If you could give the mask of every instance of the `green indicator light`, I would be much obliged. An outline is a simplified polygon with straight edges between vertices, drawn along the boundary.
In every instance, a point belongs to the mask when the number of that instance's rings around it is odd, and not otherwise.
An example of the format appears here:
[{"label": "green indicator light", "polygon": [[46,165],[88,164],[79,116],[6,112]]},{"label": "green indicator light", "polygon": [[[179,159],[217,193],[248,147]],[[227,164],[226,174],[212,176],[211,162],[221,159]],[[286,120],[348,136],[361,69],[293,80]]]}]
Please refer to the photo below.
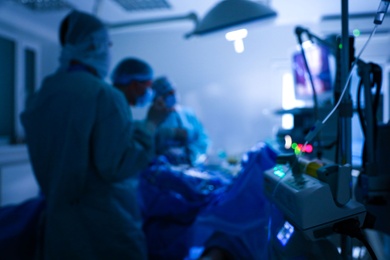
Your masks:
[{"label": "green indicator light", "polygon": [[292,149],[295,149],[297,147],[297,143],[293,143],[291,146]]},{"label": "green indicator light", "polygon": [[285,175],[284,171],[280,170],[275,170],[274,173],[275,175],[281,178],[283,178]]},{"label": "green indicator light", "polygon": [[339,49],[342,49],[342,44],[339,44],[338,48],[339,46]]},{"label": "green indicator light", "polygon": [[356,29],[353,30],[353,35],[356,37],[360,36],[361,33],[360,30]]}]

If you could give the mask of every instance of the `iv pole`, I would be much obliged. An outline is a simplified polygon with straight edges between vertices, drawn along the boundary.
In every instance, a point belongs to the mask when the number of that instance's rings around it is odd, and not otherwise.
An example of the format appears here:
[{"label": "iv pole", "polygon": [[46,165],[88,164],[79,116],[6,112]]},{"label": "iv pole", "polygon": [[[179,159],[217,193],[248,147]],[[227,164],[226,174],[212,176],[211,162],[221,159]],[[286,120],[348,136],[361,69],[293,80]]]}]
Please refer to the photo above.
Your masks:
[{"label": "iv pole", "polygon": [[[352,164],[352,145],[351,134],[352,106],[352,102],[350,98],[349,91],[349,85],[346,94],[341,102],[340,112],[339,115],[340,132],[339,157],[339,163],[343,165],[344,164]],[[342,46],[340,58],[341,62],[341,85],[343,88],[346,84],[349,72],[350,65],[349,62],[349,47],[348,9],[348,0],[341,0],[341,25],[342,33],[341,42]],[[341,235],[341,240],[342,258],[348,260],[352,259],[352,239],[345,235]],[[342,111],[346,111],[345,113]]]},{"label": "iv pole", "polygon": [[[352,107],[352,102],[350,98],[349,91],[349,85],[346,94],[343,98],[340,109],[340,119],[342,134],[341,132],[340,159],[339,163],[342,164],[351,163],[352,159],[351,148],[352,143],[351,140],[351,129]],[[350,66],[349,61],[349,39],[348,16],[348,0],[342,0],[342,33],[341,42],[342,46],[341,53],[341,87],[344,87],[347,81]],[[342,111],[345,110],[346,112]]]}]

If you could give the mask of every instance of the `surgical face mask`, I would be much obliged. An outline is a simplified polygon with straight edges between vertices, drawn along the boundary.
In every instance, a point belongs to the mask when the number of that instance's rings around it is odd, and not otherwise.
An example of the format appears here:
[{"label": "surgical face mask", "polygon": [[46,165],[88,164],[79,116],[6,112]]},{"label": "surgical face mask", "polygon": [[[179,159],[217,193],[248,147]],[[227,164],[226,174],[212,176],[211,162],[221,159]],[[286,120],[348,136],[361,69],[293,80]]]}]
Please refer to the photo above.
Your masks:
[{"label": "surgical face mask", "polygon": [[173,108],[173,106],[177,103],[176,96],[173,94],[170,95],[164,98],[165,106],[168,108]]},{"label": "surgical face mask", "polygon": [[144,107],[151,103],[154,97],[154,93],[152,89],[151,88],[147,88],[145,92],[142,96],[137,97],[135,106],[138,107]]}]

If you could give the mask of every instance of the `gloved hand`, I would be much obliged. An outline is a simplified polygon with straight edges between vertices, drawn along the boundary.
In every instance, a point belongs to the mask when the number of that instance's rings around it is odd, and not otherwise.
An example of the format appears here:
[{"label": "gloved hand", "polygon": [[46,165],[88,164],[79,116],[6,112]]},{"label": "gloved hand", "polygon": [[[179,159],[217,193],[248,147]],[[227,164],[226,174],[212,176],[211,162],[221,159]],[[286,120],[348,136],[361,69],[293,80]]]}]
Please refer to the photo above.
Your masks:
[{"label": "gloved hand", "polygon": [[167,117],[168,116],[170,112],[166,107],[163,100],[161,99],[156,99],[150,107],[148,111],[146,119],[147,121],[152,123],[156,126],[160,125]]}]

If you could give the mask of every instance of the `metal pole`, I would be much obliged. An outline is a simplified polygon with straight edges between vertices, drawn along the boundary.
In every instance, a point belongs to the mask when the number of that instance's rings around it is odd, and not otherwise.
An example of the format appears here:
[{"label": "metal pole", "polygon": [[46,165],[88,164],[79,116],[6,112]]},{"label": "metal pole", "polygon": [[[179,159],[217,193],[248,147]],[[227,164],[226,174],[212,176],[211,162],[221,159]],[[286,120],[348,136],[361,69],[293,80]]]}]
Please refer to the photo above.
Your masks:
[{"label": "metal pole", "polygon": [[[345,109],[346,112],[341,111],[340,115],[341,115],[342,130],[341,137],[341,159],[339,163],[344,164],[352,162],[352,156],[351,152],[352,148],[351,135],[351,117],[348,111],[349,110],[348,105],[351,105],[349,86],[347,86],[348,89],[345,94],[341,103],[341,109]],[[348,76],[350,67],[351,67],[349,53],[350,48],[349,43],[348,13],[348,0],[342,0],[342,37],[341,41],[342,45],[341,56],[341,86],[344,87],[347,81]]]},{"label": "metal pole", "polygon": [[[345,87],[347,80],[349,72],[350,65],[349,52],[349,34],[348,21],[349,17],[348,6],[348,0],[342,0],[341,6],[342,16],[341,27],[342,25],[342,37],[341,41],[342,45],[341,56],[341,86]],[[340,111],[340,120],[339,120],[341,132],[340,141],[340,154],[339,152],[340,159],[339,163],[344,164],[351,164],[352,159],[352,155],[351,151],[352,149],[351,132],[351,117],[347,116],[348,112],[344,113],[343,111]],[[352,259],[352,242],[351,238],[345,235],[341,235],[341,251],[342,258],[348,260]],[[341,102],[341,109],[345,109],[348,110],[348,104],[351,104],[349,89],[348,89]]]}]

